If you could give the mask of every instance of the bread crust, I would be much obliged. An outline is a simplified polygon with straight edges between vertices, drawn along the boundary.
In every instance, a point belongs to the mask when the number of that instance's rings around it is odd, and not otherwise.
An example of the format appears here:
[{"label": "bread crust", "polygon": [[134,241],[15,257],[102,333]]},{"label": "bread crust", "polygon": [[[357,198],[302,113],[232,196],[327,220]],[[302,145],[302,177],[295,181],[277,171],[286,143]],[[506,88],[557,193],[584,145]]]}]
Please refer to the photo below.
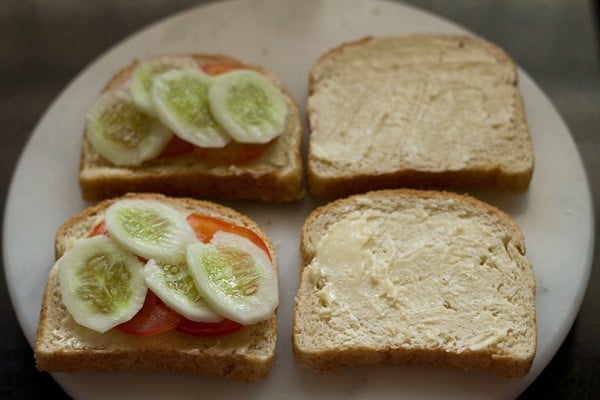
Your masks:
[{"label": "bread crust", "polygon": [[[146,337],[129,335],[114,329],[101,334],[76,324],[62,303],[58,279],[58,262],[50,271],[45,288],[34,350],[37,368],[46,371],[109,371],[124,370],[147,371],[173,371],[212,376],[221,376],[242,381],[254,381],[265,377],[273,364],[277,334],[277,320],[276,313],[268,320],[245,327],[235,333],[213,337],[206,337],[190,335],[173,330]],[[55,242],[56,259],[60,258],[73,244],[74,240],[84,237],[102,220],[104,211],[113,203],[122,199],[145,199],[163,202],[179,209],[215,217],[250,229],[260,237],[267,247],[274,266],[278,268],[276,252],[270,240],[253,220],[229,208],[215,203],[187,198],[172,198],[159,194],[128,194],[119,198],[106,200],[83,210],[64,223],[57,231]]]},{"label": "bread crust", "polygon": [[[297,362],[320,372],[334,371],[342,367],[363,364],[394,364],[427,365],[438,367],[448,367],[474,371],[491,372],[504,377],[520,377],[526,375],[530,369],[536,352],[535,297],[535,281],[530,263],[525,258],[525,246],[523,234],[515,221],[507,214],[493,206],[469,196],[450,192],[428,191],[409,189],[391,189],[365,193],[333,201],[314,210],[307,218],[302,228],[300,246],[302,263],[299,288],[295,301],[296,305],[293,323],[293,351]],[[357,211],[366,210],[372,207],[393,208],[396,203],[400,210],[403,199],[412,199],[416,202],[423,201],[453,201],[468,209],[476,210],[479,214],[493,220],[504,233],[508,243],[515,248],[522,257],[518,264],[527,271],[525,286],[531,295],[530,314],[526,316],[527,326],[533,337],[533,343],[526,356],[499,352],[484,348],[472,351],[456,352],[442,346],[407,345],[400,342],[386,342],[376,346],[347,345],[342,342],[319,346],[307,344],[306,338],[315,327],[309,325],[305,319],[308,312],[317,312],[313,309],[307,310],[307,304],[319,304],[315,297],[315,287],[304,271],[316,256],[317,245],[332,224],[343,219],[345,215]],[[322,322],[317,329],[320,335],[326,336],[329,328],[328,322]]]},{"label": "bread crust", "polygon": [[[258,159],[239,165],[216,164],[188,154],[170,158],[149,160],[139,166],[123,167],[116,166],[101,157],[93,148],[85,135],[83,135],[79,174],[79,183],[82,195],[87,200],[99,200],[119,196],[131,192],[154,192],[174,196],[185,196],[197,198],[219,199],[256,200],[279,202],[285,202],[299,199],[304,195],[302,162],[300,152],[303,131],[299,112],[290,93],[271,72],[259,66],[246,64],[234,58],[218,54],[189,54],[200,66],[220,63],[253,70],[264,75],[282,90],[288,107],[288,116],[283,134],[272,141],[267,149]],[[115,90],[127,84],[130,76],[140,61],[136,60],[113,75],[102,91]]]},{"label": "bread crust", "polygon": [[[430,169],[398,168],[382,173],[340,170],[333,174],[324,174],[320,171],[312,149],[312,135],[309,141],[309,150],[307,168],[307,183],[308,191],[312,196],[328,199],[332,199],[373,190],[405,188],[452,190],[488,189],[520,193],[528,189],[533,173],[534,166],[530,133],[527,125],[522,96],[517,92],[514,99],[515,104],[513,117],[515,129],[525,142],[526,151],[531,160],[528,166],[517,171],[511,170],[505,165],[490,164],[481,167],[445,168]],[[377,38],[369,36],[355,41],[343,43],[320,56],[311,68],[309,76],[309,101],[318,89],[320,78],[318,72],[323,65],[350,48],[366,46],[376,43],[394,43],[399,41],[414,42],[432,40],[443,40],[462,48],[470,46],[483,49],[496,60],[498,64],[506,65],[516,71],[516,65],[512,58],[500,47],[478,38],[460,35],[426,34],[414,34],[401,37],[385,37]],[[312,124],[312,116],[318,114],[320,110],[307,107],[311,132],[315,128]],[[513,86],[518,85],[516,72]],[[448,148],[448,153],[454,150]]]}]

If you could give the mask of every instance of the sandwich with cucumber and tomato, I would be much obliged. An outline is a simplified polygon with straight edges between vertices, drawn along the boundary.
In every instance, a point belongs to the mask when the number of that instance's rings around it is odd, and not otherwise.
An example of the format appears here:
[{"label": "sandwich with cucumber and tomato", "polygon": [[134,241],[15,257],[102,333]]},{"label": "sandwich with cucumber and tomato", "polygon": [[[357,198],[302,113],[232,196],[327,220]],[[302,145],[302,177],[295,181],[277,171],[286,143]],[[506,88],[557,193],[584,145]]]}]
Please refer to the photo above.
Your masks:
[{"label": "sandwich with cucumber and tomato", "polygon": [[303,196],[301,149],[302,127],[299,112],[292,97],[273,74],[261,67],[246,64],[236,59],[221,55],[191,54],[158,56],[135,62],[113,75],[100,96],[90,106],[86,115],[80,163],[79,182],[83,197],[89,200],[112,198],[131,192],[152,192],[197,198],[290,201]]},{"label": "sandwich with cucumber and tomato", "polygon": [[107,200],[79,212],[57,230],[55,245],[56,261],[50,271],[45,290],[35,346],[35,355],[38,369],[46,371],[115,370],[133,370],[176,371],[250,381],[266,377],[272,365],[277,335],[278,267],[273,245],[256,223],[234,210],[211,202],[153,194],[131,194]]}]

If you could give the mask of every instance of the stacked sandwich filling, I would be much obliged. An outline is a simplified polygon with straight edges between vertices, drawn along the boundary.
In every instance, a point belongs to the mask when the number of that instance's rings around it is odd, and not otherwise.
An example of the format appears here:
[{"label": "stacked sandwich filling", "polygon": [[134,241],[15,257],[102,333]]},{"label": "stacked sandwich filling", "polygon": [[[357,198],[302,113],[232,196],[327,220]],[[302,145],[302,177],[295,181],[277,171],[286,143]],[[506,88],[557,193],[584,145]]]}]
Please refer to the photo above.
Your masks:
[{"label": "stacked sandwich filling", "polygon": [[100,333],[116,327],[124,332],[143,335],[155,334],[175,328],[193,334],[216,334],[227,333],[270,318],[278,304],[278,284],[276,271],[264,242],[250,230],[199,214],[185,214],[160,202],[138,199],[129,199],[116,202],[107,209],[103,221],[92,230],[88,237],[75,242],[59,261],[59,278],[63,303],[77,323]]},{"label": "stacked sandwich filling", "polygon": [[[199,66],[193,57],[161,57],[140,63],[123,84],[105,92],[88,111],[86,122],[86,136],[96,151],[113,164],[119,166],[135,166],[152,159],[192,153],[197,149],[221,149],[213,151],[222,154],[225,162],[243,163],[257,157],[266,149],[266,145],[284,132],[288,112],[286,100],[281,91],[271,80],[255,70],[227,64],[208,64]],[[230,153],[242,150],[249,146],[248,154],[232,159]],[[199,151],[198,156],[203,157],[206,152]]]}]

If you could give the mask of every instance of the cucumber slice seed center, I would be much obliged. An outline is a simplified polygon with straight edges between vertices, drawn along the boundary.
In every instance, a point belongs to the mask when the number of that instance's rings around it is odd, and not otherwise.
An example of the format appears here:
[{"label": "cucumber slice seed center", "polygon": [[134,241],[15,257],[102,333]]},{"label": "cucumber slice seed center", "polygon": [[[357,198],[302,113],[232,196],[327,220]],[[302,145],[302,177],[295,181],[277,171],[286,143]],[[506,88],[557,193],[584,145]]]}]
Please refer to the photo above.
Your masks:
[{"label": "cucumber slice seed center", "polygon": [[192,277],[188,271],[187,267],[185,266],[173,264],[161,264],[160,267],[163,273],[164,282],[169,289],[174,292],[179,294],[187,299],[194,304],[201,305],[206,305],[204,299],[198,291]]},{"label": "cucumber slice seed center", "polygon": [[152,118],[137,110],[132,103],[123,101],[115,104],[114,108],[105,111],[99,120],[99,124],[98,128],[103,131],[103,136],[110,141],[116,142],[128,148],[135,148],[148,135],[154,122]]},{"label": "cucumber slice seed center", "polygon": [[82,299],[89,309],[96,313],[106,314],[110,314],[118,310],[131,299],[132,293],[129,283],[131,276],[125,262],[119,258],[105,254],[101,254],[93,257],[88,260],[81,269],[77,270],[76,277],[81,283],[76,290],[77,295]]},{"label": "cucumber slice seed center", "polygon": [[167,93],[165,97],[169,100],[168,105],[181,121],[190,126],[195,126],[216,127],[217,125],[209,111],[208,92],[208,86],[204,83],[190,77],[184,76],[179,79],[170,80],[166,82]]},{"label": "cucumber slice seed center", "polygon": [[259,126],[273,122],[273,117],[276,112],[274,103],[270,99],[268,95],[259,87],[250,83],[246,83],[230,87],[230,95],[227,99],[227,108],[233,118],[237,120],[240,125],[245,126]]},{"label": "cucumber slice seed center", "polygon": [[159,213],[154,210],[148,209],[140,209],[136,208],[132,209],[126,208],[122,208],[117,215],[121,226],[126,232],[129,235],[137,241],[145,243],[164,243],[168,242],[171,223],[167,218],[162,217]]},{"label": "cucumber slice seed center", "polygon": [[259,281],[260,277],[259,270],[254,264],[253,258],[246,252],[238,248],[221,246],[216,246],[203,253],[203,265],[207,273],[208,279],[216,285],[221,291],[234,298],[240,298],[253,295],[258,289]]}]

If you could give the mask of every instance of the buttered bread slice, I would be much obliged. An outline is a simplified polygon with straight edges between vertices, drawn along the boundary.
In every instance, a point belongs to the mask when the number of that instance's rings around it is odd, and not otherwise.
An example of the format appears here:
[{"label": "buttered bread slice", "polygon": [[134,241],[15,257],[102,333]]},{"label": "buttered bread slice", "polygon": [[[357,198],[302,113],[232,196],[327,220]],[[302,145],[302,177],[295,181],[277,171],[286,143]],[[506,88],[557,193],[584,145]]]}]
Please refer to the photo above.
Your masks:
[{"label": "buttered bread slice", "polygon": [[415,35],[389,38],[368,38],[334,48],[319,58],[310,71],[310,92],[307,108],[310,126],[308,165],[308,186],[311,194],[322,197],[339,197],[368,190],[403,187],[436,188],[484,188],[520,192],[528,188],[533,169],[533,151],[517,81],[516,67],[510,57],[498,47],[478,39],[461,36]]},{"label": "buttered bread slice", "polygon": [[490,372],[507,377],[518,377],[528,374],[536,351],[535,281],[531,265],[525,254],[524,238],[518,226],[509,216],[494,207],[470,197],[449,193],[403,189],[371,192],[335,201],[314,211],[307,219],[302,229],[301,246],[303,265],[296,301],[293,332],[293,349],[298,362],[318,370],[331,370],[345,365],[382,363],[405,364],[420,364]]},{"label": "buttered bread slice", "polygon": [[[157,371],[180,372],[208,376],[221,376],[242,381],[254,381],[265,378],[269,374],[274,359],[277,337],[277,314],[273,309],[252,321],[246,320],[268,302],[250,300],[265,292],[265,279],[270,279],[272,300],[278,298],[276,276],[278,272],[277,257],[271,241],[254,221],[230,208],[211,202],[144,193],[106,200],[85,209],[68,220],[58,229],[55,240],[56,261],[50,270],[45,288],[34,350],[38,370],[53,372],[94,371]],[[228,281],[223,291],[201,292],[193,271],[210,267],[213,274],[209,286],[213,277]],[[131,284],[132,276],[143,274],[143,305],[135,314],[118,321],[137,300],[133,294],[140,289],[140,283]],[[254,268],[260,262],[255,256],[252,243],[258,246],[261,257],[268,257],[269,271]],[[223,312],[223,299],[230,301],[230,311],[239,312],[244,321]],[[142,252],[159,248],[166,253],[149,259],[141,256]],[[224,294],[212,306],[208,306],[208,294],[219,296]],[[185,258],[185,254],[197,253],[200,245],[200,257]],[[128,257],[138,264],[128,268]],[[209,316],[208,309],[217,314],[215,319]],[[204,265],[195,264],[199,258],[206,261]],[[113,323],[105,326],[106,319]]]}]

